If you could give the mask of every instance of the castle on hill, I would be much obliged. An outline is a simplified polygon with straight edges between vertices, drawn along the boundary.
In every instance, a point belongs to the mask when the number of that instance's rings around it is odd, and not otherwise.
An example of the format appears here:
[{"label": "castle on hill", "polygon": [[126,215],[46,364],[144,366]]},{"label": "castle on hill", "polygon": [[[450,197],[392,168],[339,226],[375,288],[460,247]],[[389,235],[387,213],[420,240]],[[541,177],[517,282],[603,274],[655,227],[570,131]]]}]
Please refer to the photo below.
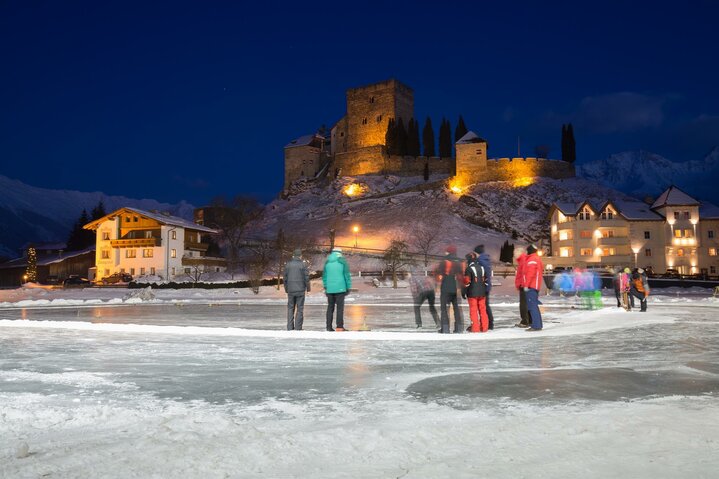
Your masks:
[{"label": "castle on hill", "polygon": [[455,178],[458,183],[465,185],[481,182],[496,181],[512,181],[539,176],[555,178],[575,177],[574,165],[565,161],[536,158],[487,158],[487,141],[470,131],[455,143],[455,157],[400,156],[388,154],[385,142],[385,137],[390,120],[401,121],[406,125],[414,116],[414,93],[410,87],[394,79],[346,90],[347,113],[331,129],[328,135],[323,131],[297,138],[284,147],[285,165],[284,189],[298,179],[381,174],[391,174],[401,176],[421,176],[426,171]]}]

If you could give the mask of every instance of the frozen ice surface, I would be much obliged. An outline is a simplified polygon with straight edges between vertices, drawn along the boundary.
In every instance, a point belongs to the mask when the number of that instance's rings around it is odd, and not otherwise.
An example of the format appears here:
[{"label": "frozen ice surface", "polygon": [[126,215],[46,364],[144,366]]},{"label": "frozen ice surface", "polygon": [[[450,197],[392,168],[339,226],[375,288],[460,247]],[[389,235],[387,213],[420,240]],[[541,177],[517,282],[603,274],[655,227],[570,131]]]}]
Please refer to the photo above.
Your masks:
[{"label": "frozen ice surface", "polygon": [[[512,326],[517,319],[514,297],[494,297],[496,330],[487,334],[437,335],[431,327],[415,331],[412,308],[405,299],[361,297],[347,305],[346,322],[356,328],[366,323],[371,332],[328,333],[323,330],[325,309],[319,300],[306,306],[306,332],[284,332],[285,310],[279,294],[276,302],[252,301],[194,304],[157,303],[136,305],[104,304],[16,307],[0,310],[0,477],[197,477],[353,477],[714,477],[719,467],[719,306],[708,298],[653,298],[649,313],[628,313],[610,307],[594,312],[574,310],[570,299],[546,298],[545,331],[529,334]],[[28,444],[28,455],[16,453]],[[423,320],[432,322],[425,307]]]}]

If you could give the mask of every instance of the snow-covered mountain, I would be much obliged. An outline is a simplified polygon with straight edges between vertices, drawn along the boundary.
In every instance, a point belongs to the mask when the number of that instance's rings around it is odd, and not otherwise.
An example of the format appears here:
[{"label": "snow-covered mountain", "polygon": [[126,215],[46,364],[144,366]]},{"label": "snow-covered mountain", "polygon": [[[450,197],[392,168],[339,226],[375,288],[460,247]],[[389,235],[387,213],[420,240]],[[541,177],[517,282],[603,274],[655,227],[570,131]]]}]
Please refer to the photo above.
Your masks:
[{"label": "snow-covered mountain", "polygon": [[100,192],[83,192],[64,190],[56,190],[34,187],[13,179],[0,175],[0,255],[13,257],[18,255],[20,247],[27,242],[46,242],[65,241],[72,226],[85,208],[88,212],[102,200],[108,212],[124,206],[133,206],[141,209],[167,211],[176,216],[191,219],[193,214],[193,206],[185,202],[174,204],[163,203],[150,199],[133,199],[120,196],[110,196]]},{"label": "snow-covered mountain", "polygon": [[657,196],[669,186],[674,184],[695,197],[717,201],[717,194],[714,180],[719,180],[719,147],[715,147],[704,159],[681,162],[675,162],[656,154],[645,151],[629,151],[612,155],[608,158],[577,165],[577,176],[608,186],[637,197]]}]

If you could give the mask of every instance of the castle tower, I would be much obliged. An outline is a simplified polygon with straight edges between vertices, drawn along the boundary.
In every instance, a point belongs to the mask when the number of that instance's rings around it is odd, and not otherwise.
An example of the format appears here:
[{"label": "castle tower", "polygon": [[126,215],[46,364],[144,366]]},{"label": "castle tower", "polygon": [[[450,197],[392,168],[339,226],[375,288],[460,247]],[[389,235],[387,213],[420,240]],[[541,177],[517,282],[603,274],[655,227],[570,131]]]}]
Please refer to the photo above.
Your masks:
[{"label": "castle tower", "polygon": [[347,102],[347,115],[337,124],[333,133],[333,153],[339,153],[377,145],[384,145],[386,132],[388,123],[391,118],[397,119],[401,118],[406,128],[410,119],[414,117],[413,108],[413,90],[408,86],[394,79],[347,90],[346,96]]},{"label": "castle tower", "polygon": [[456,177],[461,184],[465,185],[481,181],[487,170],[487,142],[472,131],[470,131],[456,142]]}]

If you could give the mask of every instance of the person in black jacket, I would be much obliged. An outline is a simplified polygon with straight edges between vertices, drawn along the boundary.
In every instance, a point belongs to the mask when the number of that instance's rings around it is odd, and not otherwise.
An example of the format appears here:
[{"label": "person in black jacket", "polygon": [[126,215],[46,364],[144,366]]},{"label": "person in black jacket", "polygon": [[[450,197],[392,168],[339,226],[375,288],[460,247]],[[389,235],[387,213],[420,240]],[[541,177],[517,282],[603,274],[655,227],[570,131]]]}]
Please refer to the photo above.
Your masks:
[{"label": "person in black jacket", "polygon": [[454,333],[464,333],[462,313],[458,303],[458,291],[461,287],[464,280],[463,275],[464,269],[462,264],[456,254],[456,247],[450,244],[447,249],[445,258],[439,264],[436,269],[437,280],[440,285],[441,325],[440,333],[450,334],[449,309],[449,304],[452,304],[455,322],[454,327]]},{"label": "person in black jacket", "polygon": [[292,259],[285,264],[284,273],[284,285],[285,291],[288,295],[287,330],[302,330],[303,322],[303,311],[305,299],[305,293],[311,290],[308,267],[301,258],[301,250],[295,249]]},{"label": "person in black jacket", "polygon": [[488,317],[485,305],[487,292],[486,281],[486,273],[475,254],[471,253],[466,256],[467,266],[464,273],[464,287],[462,291],[462,297],[468,300],[471,324],[469,328],[470,332],[488,332]]},{"label": "person in black jacket", "polygon": [[490,294],[492,286],[492,279],[493,275],[491,259],[488,253],[486,253],[484,245],[478,245],[474,250],[477,256],[476,260],[483,268],[485,275],[486,296],[485,297],[485,306],[488,319],[488,330],[494,330],[494,322],[493,313],[490,304]]}]

